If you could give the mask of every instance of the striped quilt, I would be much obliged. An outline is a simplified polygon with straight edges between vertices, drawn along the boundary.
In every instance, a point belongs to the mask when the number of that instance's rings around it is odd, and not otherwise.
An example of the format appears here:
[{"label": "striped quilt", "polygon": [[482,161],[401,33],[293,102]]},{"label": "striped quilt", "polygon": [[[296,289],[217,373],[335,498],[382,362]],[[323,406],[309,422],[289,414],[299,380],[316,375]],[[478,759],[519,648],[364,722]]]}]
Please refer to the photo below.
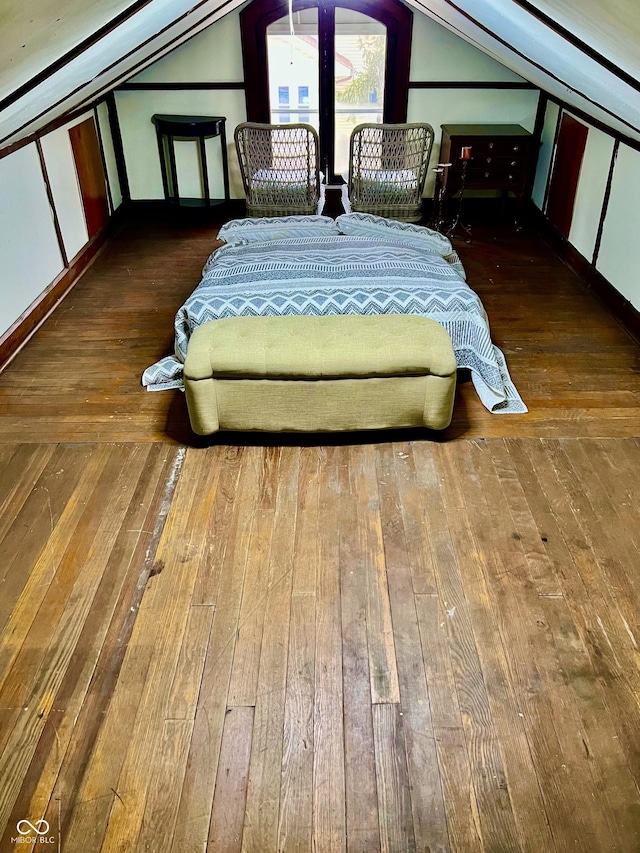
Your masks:
[{"label": "striped quilt", "polygon": [[302,314],[416,314],[430,317],[443,325],[451,337],[458,366],[470,370],[472,380],[482,402],[490,411],[498,413],[521,413],[527,410],[510,378],[503,354],[492,342],[487,317],[480,299],[467,285],[453,264],[440,256],[390,239],[352,236],[314,236],[272,240],[242,245],[226,245],[216,251],[205,265],[201,282],[177,313],[175,320],[175,354],[162,359],[143,372],[142,383],[149,391],[182,387],[182,369],[190,336],[195,328],[205,322],[235,316],[264,316]]}]

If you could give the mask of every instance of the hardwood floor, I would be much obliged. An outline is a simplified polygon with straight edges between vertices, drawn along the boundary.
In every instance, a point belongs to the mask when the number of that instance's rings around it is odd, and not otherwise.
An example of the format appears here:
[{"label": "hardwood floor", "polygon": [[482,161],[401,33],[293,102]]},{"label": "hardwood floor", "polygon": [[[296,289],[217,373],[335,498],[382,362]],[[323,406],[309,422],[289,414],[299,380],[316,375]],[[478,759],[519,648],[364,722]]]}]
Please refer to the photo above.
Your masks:
[{"label": "hardwood floor", "polygon": [[636,480],[640,464],[640,349],[535,235],[503,232],[459,246],[472,284],[480,293],[529,415],[490,416],[468,382],[459,387],[454,423],[442,440],[416,432],[296,440],[231,435],[203,443],[190,435],[181,395],[145,393],[138,384],[143,367],[170,350],[172,314],[192,288],[214,240],[212,229],[174,226],[157,219],[126,226],[0,379],[0,851],[19,851],[28,846],[18,829],[48,830],[33,847],[65,851],[184,853],[334,853],[488,853],[640,850],[639,517]]},{"label": "hardwood floor", "polygon": [[[0,441],[170,441],[183,445],[201,444],[190,431],[182,392],[146,393],[140,387],[140,377],[147,366],[173,351],[173,321],[176,310],[199,281],[201,268],[216,244],[214,227],[181,226],[160,217],[131,222],[115,237],[46,323],[0,377]],[[504,436],[601,437],[637,434],[640,417],[640,348],[536,234],[516,234],[510,229],[477,229],[473,244],[456,243],[468,272],[468,280],[481,297],[490,319],[494,342],[504,350],[513,380],[530,410],[526,415],[495,416],[484,410],[470,381],[459,384],[453,423],[446,435],[448,439]]]}]

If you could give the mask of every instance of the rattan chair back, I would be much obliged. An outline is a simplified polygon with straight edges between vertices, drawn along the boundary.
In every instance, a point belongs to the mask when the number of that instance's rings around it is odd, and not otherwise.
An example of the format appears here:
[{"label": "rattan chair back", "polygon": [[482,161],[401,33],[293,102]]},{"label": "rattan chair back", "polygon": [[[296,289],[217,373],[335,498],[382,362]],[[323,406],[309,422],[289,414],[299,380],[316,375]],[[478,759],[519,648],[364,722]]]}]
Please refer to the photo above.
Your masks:
[{"label": "rattan chair back", "polygon": [[247,122],[238,125],[235,131],[235,142],[246,199],[248,216],[279,216],[317,213],[320,198],[319,151],[318,134],[311,125],[301,123],[289,124],[266,124]]},{"label": "rattan chair back", "polygon": [[405,221],[419,221],[422,214],[422,198],[434,137],[433,127],[425,123],[391,124],[371,124],[357,125],[352,132],[350,140],[349,179],[349,200],[353,211],[369,213]]}]

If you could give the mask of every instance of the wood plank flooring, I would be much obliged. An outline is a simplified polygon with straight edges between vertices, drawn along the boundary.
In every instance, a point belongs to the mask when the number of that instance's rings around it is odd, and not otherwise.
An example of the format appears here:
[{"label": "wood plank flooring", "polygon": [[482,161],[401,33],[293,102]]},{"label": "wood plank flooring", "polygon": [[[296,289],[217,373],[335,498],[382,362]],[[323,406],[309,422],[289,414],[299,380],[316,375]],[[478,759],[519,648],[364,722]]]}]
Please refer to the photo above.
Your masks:
[{"label": "wood plank flooring", "polygon": [[453,426],[440,438],[417,432],[290,439],[240,435],[201,442],[190,434],[182,395],[145,393],[137,383],[144,367],[171,348],[171,315],[193,286],[216,231],[153,221],[130,222],[0,378],[0,852],[45,849],[85,853],[370,853],[633,853],[640,850],[640,534],[637,472],[640,468],[640,349],[534,234],[486,231],[462,251],[471,281],[481,294],[530,415],[492,417],[481,406],[470,383],[459,386]]},{"label": "wood plank flooring", "polygon": [[[217,244],[215,227],[168,221],[159,214],[154,218],[137,217],[123,227],[45,324],[0,376],[0,441],[28,442],[105,441],[173,442],[184,445],[200,445],[189,428],[184,395],[179,391],[152,393],[142,391],[139,380],[146,366],[173,352],[173,322],[176,311],[197,284],[203,264]],[[510,436],[601,437],[637,434],[640,417],[640,348],[536,233],[477,227],[472,244],[456,241],[472,286],[480,294],[490,319],[493,341],[503,349],[513,380],[530,411],[525,415],[493,416],[483,408],[470,381],[460,383],[448,439]]]},{"label": "wood plank flooring", "polygon": [[[17,822],[45,820],[64,851],[414,851],[632,851],[640,849],[640,772],[636,472],[640,464],[640,441],[628,439],[515,439],[437,443],[409,441],[365,446],[183,449],[157,443],[30,446],[33,465],[2,481],[4,611],[0,665],[0,824],[4,829],[0,850],[19,850]],[[24,455],[24,445],[5,445],[2,474]],[[14,553],[14,539],[28,523],[30,548]],[[317,559],[308,564],[308,531],[317,531]],[[229,524],[216,526],[221,500],[231,506]]]}]

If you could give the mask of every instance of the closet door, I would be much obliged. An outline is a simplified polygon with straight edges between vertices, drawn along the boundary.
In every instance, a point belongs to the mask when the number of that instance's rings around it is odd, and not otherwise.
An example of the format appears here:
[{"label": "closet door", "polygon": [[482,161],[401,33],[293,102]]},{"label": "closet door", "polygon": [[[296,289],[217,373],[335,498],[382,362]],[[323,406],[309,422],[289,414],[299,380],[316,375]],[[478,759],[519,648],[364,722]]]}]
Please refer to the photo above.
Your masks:
[{"label": "closet door", "polygon": [[588,131],[585,125],[563,112],[556,148],[556,154],[550,181],[546,212],[549,219],[562,236],[568,238],[571,226],[577,188]]},{"label": "closet door", "polygon": [[93,237],[109,219],[109,210],[107,198],[106,182],[103,163],[94,118],[90,118],[85,121],[70,128],[69,132],[83,205],[89,238]]}]

